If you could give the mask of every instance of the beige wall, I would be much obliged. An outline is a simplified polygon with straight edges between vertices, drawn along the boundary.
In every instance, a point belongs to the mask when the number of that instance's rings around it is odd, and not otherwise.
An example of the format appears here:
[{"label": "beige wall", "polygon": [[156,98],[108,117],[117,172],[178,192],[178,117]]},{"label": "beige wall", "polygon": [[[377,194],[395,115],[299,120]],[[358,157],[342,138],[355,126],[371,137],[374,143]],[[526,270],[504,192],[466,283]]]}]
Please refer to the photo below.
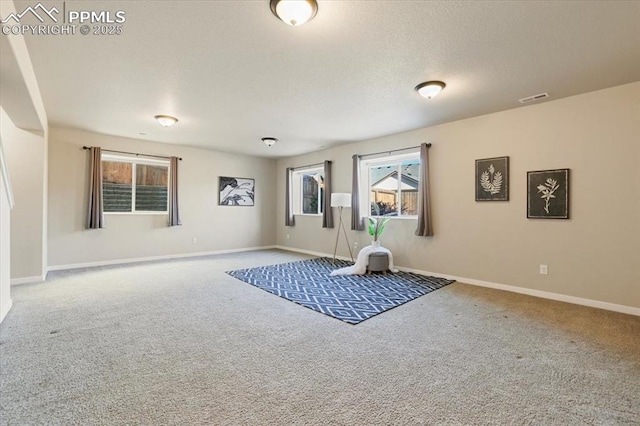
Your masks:
[{"label": "beige wall", "polygon": [[[47,191],[47,156],[48,120],[24,37],[19,34],[0,39],[0,49],[2,49],[3,71],[0,77],[0,90],[3,95],[0,110],[0,137],[3,141],[3,148],[13,190],[14,209],[10,211],[3,195],[0,201],[2,213],[0,220],[1,233],[0,250],[0,322],[11,307],[10,282],[40,281],[46,276]],[[16,12],[13,1],[0,1],[0,17],[4,18],[10,14]],[[14,122],[29,130],[19,129]]]},{"label": "beige wall", "polygon": [[[8,49],[3,54],[3,68],[3,72],[0,80],[4,86],[2,100],[4,102],[3,107],[12,116],[15,123],[25,123],[19,127],[46,133],[48,128],[48,120],[44,105],[24,36],[14,34],[7,36],[3,35],[0,45],[0,49]],[[3,20],[8,16],[17,12],[12,0],[1,0],[0,5],[0,16]]]},{"label": "beige wall", "polygon": [[10,292],[10,220],[12,191],[10,183],[5,180],[6,164],[4,158],[4,152],[0,137],[0,322],[3,320],[11,307],[12,303]]},{"label": "beige wall", "polygon": [[[296,227],[284,227],[284,196],[285,168],[330,160],[334,162],[334,192],[351,192],[351,156],[418,145],[423,142],[431,142],[431,183],[435,237],[415,237],[416,220],[391,219],[381,242],[393,252],[396,263],[403,267],[625,306],[640,307],[640,104],[640,82],[600,91],[362,142],[278,161],[277,238],[279,245],[325,253],[333,253],[336,230],[321,229],[321,218],[296,216]],[[534,220],[526,218],[526,171],[571,168],[570,220]],[[474,160],[497,156],[510,156],[510,202],[474,202]],[[361,246],[369,244],[368,233],[350,231],[350,239]],[[539,274],[539,264],[548,264],[549,274],[545,276]],[[349,255],[341,239],[338,254]]]},{"label": "beige wall", "polygon": [[[51,128],[49,158],[49,267],[183,254],[275,245],[275,200],[275,160],[223,153],[186,147],[103,135],[76,130]],[[106,215],[106,229],[84,230],[87,166],[87,152],[82,149],[82,145],[97,146],[107,149],[162,155],[183,157],[179,165],[180,212],[183,226],[168,228],[166,215]],[[256,182],[255,207],[240,207],[218,206],[218,176],[254,178]]]},{"label": "beige wall", "polygon": [[0,131],[14,196],[15,205],[11,213],[11,242],[10,246],[11,256],[11,280],[19,280],[36,281],[44,279],[46,267],[45,260],[46,241],[43,236],[45,231],[45,213],[44,202],[46,195],[45,179],[46,145],[44,136],[17,128],[4,110],[0,110]]},{"label": "beige wall", "polygon": [[[10,212],[10,206],[7,194],[4,188],[0,187],[0,321],[2,321],[8,312],[12,303],[10,293],[10,222],[9,218]],[[4,186],[3,176],[0,173],[0,184]]]}]

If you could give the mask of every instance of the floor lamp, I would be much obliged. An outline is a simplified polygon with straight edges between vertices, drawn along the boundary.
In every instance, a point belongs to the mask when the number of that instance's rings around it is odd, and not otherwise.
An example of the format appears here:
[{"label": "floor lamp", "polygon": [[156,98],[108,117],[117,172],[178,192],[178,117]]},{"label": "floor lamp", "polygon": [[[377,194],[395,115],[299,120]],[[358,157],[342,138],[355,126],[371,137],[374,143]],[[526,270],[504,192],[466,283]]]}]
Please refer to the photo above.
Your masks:
[{"label": "floor lamp", "polygon": [[340,229],[342,229],[352,261],[353,261],[353,255],[344,224],[342,218],[342,212],[344,207],[351,208],[351,193],[331,193],[331,207],[337,207],[339,211],[339,220],[338,231],[336,236],[336,240],[334,249],[333,260],[335,263],[338,242],[340,233]]}]

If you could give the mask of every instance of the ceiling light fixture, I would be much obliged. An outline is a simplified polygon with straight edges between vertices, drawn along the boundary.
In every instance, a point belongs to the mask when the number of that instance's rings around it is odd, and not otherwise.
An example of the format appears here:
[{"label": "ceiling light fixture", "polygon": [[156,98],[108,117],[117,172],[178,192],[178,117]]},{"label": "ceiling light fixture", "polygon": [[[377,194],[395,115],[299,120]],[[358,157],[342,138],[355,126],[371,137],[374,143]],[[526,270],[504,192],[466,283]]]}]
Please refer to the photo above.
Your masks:
[{"label": "ceiling light fixture", "polygon": [[419,84],[414,88],[419,94],[425,98],[430,99],[438,95],[446,86],[445,82],[439,81],[430,81]]},{"label": "ceiling light fixture", "polygon": [[178,119],[172,116],[166,115],[155,115],[154,117],[158,122],[158,123],[164,127],[169,127],[173,125],[178,122]]},{"label": "ceiling light fixture", "polygon": [[278,143],[278,139],[273,137],[263,137],[261,140],[269,147],[273,146],[277,141]]},{"label": "ceiling light fixture", "polygon": [[299,26],[309,21],[316,15],[318,8],[316,0],[270,0],[270,6],[271,10],[274,15],[287,24],[293,26]]}]

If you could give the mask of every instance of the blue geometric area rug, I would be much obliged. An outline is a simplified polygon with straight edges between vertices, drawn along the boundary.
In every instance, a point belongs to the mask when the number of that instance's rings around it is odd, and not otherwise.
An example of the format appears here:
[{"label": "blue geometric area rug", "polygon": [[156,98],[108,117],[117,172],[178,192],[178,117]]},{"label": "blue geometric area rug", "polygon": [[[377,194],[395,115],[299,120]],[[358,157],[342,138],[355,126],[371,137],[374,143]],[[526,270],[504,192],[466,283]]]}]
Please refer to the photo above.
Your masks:
[{"label": "blue geometric area rug", "polygon": [[329,257],[313,259],[233,271],[226,271],[229,275],[276,295],[301,305],[351,324],[355,324],[410,301],[454,282],[446,279],[406,272],[366,275],[329,276],[333,270],[352,265],[348,261],[336,260],[335,265]]}]

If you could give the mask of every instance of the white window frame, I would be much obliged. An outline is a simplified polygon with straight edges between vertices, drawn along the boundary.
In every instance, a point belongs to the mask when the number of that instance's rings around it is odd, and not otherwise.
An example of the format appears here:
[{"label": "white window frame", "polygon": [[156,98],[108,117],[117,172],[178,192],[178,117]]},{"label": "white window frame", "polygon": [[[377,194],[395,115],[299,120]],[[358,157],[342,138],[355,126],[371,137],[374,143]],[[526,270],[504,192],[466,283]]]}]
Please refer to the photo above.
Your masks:
[{"label": "white window frame", "polygon": [[[376,217],[371,214],[371,187],[374,182],[371,181],[371,168],[375,167],[397,165],[398,167],[398,186],[397,191],[400,201],[402,198],[402,193],[401,164],[406,161],[413,160],[420,162],[420,155],[419,151],[400,154],[389,154],[361,160],[360,165],[361,173],[360,204],[363,217]],[[399,214],[395,216],[383,216],[392,219],[416,219],[418,215],[403,215]],[[401,202],[399,207],[401,208]]]},{"label": "white window frame", "polygon": [[319,213],[303,213],[303,201],[304,196],[303,191],[304,190],[303,183],[303,176],[306,175],[320,173],[324,174],[324,166],[300,169],[294,169],[292,173],[292,192],[293,198],[292,202],[294,215],[307,216],[322,216],[323,214],[321,210],[323,207],[321,201],[321,192],[319,187],[318,194],[318,207]]},{"label": "white window frame", "polygon": [[125,212],[102,212],[106,215],[168,215],[169,201],[169,195],[167,190],[167,211],[136,211],[135,207],[136,195],[136,181],[137,175],[136,166],[137,164],[154,166],[163,166],[167,168],[167,188],[170,188],[170,160],[136,157],[107,153],[103,153],[101,156],[101,162],[104,161],[126,163],[132,163],[132,210]]}]

